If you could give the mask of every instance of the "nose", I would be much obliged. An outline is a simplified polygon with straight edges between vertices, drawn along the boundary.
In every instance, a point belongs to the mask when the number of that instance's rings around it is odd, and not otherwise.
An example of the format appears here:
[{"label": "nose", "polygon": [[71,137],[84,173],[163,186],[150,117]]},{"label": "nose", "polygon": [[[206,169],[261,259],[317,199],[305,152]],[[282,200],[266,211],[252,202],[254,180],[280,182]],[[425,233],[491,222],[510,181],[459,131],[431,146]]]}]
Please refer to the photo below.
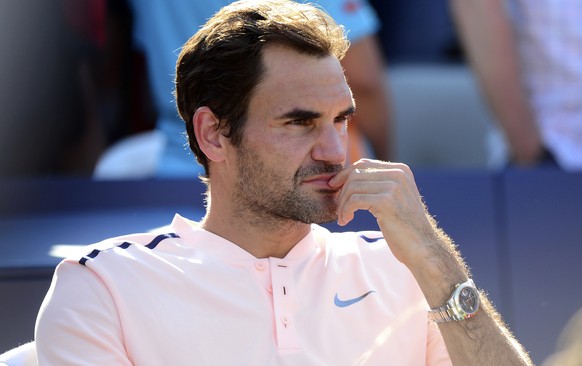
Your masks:
[{"label": "nose", "polygon": [[318,134],[316,143],[312,151],[312,158],[317,161],[323,161],[332,164],[340,164],[344,162],[346,158],[347,148],[347,126],[343,125],[339,125],[336,123],[322,125]]}]

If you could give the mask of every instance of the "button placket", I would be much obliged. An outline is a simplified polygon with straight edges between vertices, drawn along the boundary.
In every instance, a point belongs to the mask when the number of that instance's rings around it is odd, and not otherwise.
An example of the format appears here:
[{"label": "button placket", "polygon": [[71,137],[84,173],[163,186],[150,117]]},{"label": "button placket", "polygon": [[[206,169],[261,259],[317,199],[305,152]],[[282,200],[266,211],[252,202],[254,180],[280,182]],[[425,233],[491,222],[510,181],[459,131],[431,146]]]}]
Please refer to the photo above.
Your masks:
[{"label": "button placket", "polygon": [[268,259],[258,259],[251,264],[251,270],[255,272],[256,276],[258,277],[262,288],[268,293],[272,293],[272,289],[270,269],[270,264]]},{"label": "button placket", "polygon": [[266,268],[266,263],[262,261],[257,261],[255,264],[255,268],[259,271],[264,271]]},{"label": "button placket", "polygon": [[271,279],[273,287],[273,296],[275,319],[278,347],[280,349],[295,349],[299,348],[299,343],[294,320],[295,306],[296,300],[294,290],[293,273],[288,264],[279,260],[271,260]]}]

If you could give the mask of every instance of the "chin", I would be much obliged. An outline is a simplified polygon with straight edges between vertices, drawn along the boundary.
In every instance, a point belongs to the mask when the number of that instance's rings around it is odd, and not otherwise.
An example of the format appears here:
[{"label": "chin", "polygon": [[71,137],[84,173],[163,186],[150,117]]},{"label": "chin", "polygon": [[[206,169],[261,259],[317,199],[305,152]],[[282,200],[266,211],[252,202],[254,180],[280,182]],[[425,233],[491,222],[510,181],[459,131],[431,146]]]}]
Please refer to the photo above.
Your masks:
[{"label": "chin", "polygon": [[337,221],[337,214],[336,216],[322,219],[312,223],[316,224],[323,224],[335,222]]}]

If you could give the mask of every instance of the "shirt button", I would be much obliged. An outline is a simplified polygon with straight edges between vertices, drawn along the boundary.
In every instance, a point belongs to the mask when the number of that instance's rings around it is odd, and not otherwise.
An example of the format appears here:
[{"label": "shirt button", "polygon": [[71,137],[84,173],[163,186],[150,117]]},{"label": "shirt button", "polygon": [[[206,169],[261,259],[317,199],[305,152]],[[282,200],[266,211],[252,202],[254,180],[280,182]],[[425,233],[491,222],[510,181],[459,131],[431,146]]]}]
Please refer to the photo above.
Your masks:
[{"label": "shirt button", "polygon": [[273,291],[273,289],[272,285],[268,285],[267,287],[267,291],[270,293],[274,292]]},{"label": "shirt button", "polygon": [[266,267],[265,263],[261,262],[256,262],[255,264],[255,268],[259,271],[264,271]]},{"label": "shirt button", "polygon": [[281,319],[282,323],[286,325],[289,323],[289,320],[287,316],[282,316]]}]

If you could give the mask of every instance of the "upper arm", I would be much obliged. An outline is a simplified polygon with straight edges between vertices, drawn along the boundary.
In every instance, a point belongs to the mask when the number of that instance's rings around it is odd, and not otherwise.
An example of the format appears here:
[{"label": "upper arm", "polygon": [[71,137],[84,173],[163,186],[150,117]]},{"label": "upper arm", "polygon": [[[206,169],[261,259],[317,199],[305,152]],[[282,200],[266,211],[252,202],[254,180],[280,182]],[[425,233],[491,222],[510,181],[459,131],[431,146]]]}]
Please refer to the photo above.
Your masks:
[{"label": "upper arm", "polygon": [[505,1],[501,0],[449,0],[453,18],[455,21],[459,35],[469,52],[478,52],[479,49],[484,48],[496,47],[505,41],[498,39],[511,36],[511,27],[506,8]]},{"label": "upper arm", "polygon": [[92,365],[100,364],[131,365],[125,350],[121,325],[113,298],[105,285],[95,273],[86,267],[70,262],[63,262],[58,266],[49,291],[41,307],[37,320],[35,334],[39,364],[54,365],[75,364]]}]

